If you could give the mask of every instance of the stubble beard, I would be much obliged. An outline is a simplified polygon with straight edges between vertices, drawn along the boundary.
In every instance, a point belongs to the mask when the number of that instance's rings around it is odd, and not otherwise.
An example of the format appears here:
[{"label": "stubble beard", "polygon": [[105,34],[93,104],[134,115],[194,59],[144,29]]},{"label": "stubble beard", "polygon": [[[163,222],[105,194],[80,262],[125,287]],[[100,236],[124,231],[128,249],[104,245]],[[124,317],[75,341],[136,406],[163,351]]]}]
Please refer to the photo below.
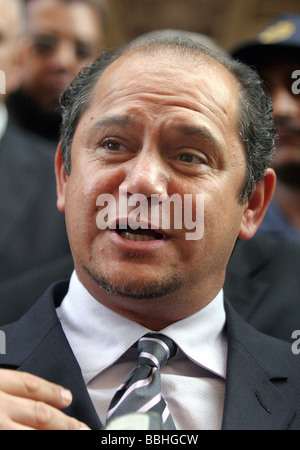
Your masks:
[{"label": "stubble beard", "polygon": [[137,284],[136,279],[125,274],[114,281],[107,276],[95,273],[85,266],[82,267],[90,278],[97,286],[102,288],[109,294],[128,298],[139,299],[147,299],[163,297],[176,291],[182,288],[184,284],[178,273],[176,266],[171,269],[169,273],[162,278],[153,280],[147,279],[141,282],[140,280]]}]

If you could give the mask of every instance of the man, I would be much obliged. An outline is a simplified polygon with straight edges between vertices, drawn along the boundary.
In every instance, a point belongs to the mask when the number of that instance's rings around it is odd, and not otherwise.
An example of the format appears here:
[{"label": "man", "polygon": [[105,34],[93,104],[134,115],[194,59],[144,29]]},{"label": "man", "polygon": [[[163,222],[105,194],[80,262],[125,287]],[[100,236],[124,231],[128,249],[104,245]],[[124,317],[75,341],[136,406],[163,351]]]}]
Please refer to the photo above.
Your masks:
[{"label": "man", "polygon": [[259,33],[255,40],[243,43],[231,52],[233,56],[252,66],[256,67],[264,81],[273,101],[275,122],[278,129],[278,137],[276,143],[276,154],[274,160],[274,167],[278,180],[273,200],[260,229],[261,232],[275,233],[276,235],[285,236],[294,240],[300,241],[300,104],[299,79],[300,59],[299,55],[300,43],[300,15],[294,14],[285,14],[276,18]]},{"label": "man", "polygon": [[10,322],[19,318],[44,291],[49,284],[59,278],[65,278],[71,274],[73,266],[63,216],[57,211],[55,177],[53,172],[55,147],[45,140],[23,129],[11,121],[5,105],[6,97],[17,87],[19,70],[18,61],[18,42],[22,21],[21,3],[17,0],[1,0],[0,35],[0,68],[5,74],[6,84],[5,89],[6,95],[0,95],[0,262],[0,325]]},{"label": "man", "polygon": [[[62,136],[56,157],[58,208],[65,212],[68,234],[76,269],[70,282],[55,284],[25,317],[15,324],[3,328],[7,341],[6,355],[1,355],[0,387],[0,427],[10,429],[78,429],[86,426],[99,430],[105,423],[110,403],[123,378],[137,363],[136,342],[149,332],[158,332],[176,342],[179,351],[162,369],[162,395],[166,400],[177,429],[299,429],[300,394],[298,384],[300,372],[299,361],[288,344],[260,334],[242,320],[223,299],[222,289],[227,263],[237,238],[250,239],[256,232],[273,194],[276,175],[270,167],[274,141],[274,131],[270,101],[263,93],[256,75],[248,68],[219,56],[190,40],[155,39],[151,44],[125,48],[111,55],[105,54],[80,76],[62,98],[64,108]],[[171,212],[169,227],[163,220],[164,205],[173,197],[174,203],[185,200],[181,207],[185,215],[198,216],[198,194],[204,199],[204,233],[201,239],[191,240],[186,237],[189,228],[185,222],[180,226]],[[137,212],[133,200],[143,202],[146,197],[147,206],[136,215],[138,225],[127,225]],[[117,207],[114,212],[106,206],[113,201]],[[152,214],[159,198],[159,214]],[[109,221],[101,230],[101,219]],[[65,392],[58,384],[73,392]]]},{"label": "man", "polygon": [[11,116],[21,125],[30,131],[55,141],[56,146],[59,138],[60,114],[58,110],[60,94],[78,73],[83,66],[89,63],[104,49],[105,15],[104,2],[89,0],[27,0],[25,4],[25,15],[24,36],[21,54],[22,65],[21,69],[22,77],[20,90],[9,98],[8,106]]}]

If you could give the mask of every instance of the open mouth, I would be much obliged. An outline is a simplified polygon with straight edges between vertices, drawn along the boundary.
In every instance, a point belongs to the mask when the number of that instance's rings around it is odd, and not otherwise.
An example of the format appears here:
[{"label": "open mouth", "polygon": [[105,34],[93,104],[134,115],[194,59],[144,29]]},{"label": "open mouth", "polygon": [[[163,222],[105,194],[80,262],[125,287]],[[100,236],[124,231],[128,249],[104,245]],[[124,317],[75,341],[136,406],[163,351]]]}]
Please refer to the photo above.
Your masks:
[{"label": "open mouth", "polygon": [[116,232],[123,238],[127,240],[134,241],[151,241],[164,239],[167,236],[165,236],[161,233],[154,230],[144,229],[140,228],[134,229],[128,227],[125,229],[121,229],[117,226]]}]

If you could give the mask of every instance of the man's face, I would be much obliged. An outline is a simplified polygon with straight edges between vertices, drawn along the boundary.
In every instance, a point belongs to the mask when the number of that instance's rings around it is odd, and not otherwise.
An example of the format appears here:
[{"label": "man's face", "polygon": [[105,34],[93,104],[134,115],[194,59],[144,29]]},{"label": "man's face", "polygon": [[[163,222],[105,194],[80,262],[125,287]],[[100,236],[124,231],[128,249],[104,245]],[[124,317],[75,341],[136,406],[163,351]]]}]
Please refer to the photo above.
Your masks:
[{"label": "man's face", "polygon": [[[18,28],[19,24],[18,17],[18,11],[14,2],[9,0],[0,0],[0,12],[1,10],[0,19],[0,70],[5,73],[6,81],[5,89],[8,94],[13,87],[13,84],[15,80],[13,72],[14,65],[16,61],[17,55],[16,51],[17,47]],[[4,99],[0,96],[0,101]],[[2,93],[4,89],[1,89]]]},{"label": "man's face", "polygon": [[[79,122],[73,139],[70,176],[66,178],[61,165],[58,171],[63,181],[58,200],[59,208],[66,213],[66,222],[76,269],[79,277],[98,299],[100,285],[100,301],[105,303],[105,289],[118,299],[116,309],[130,304],[133,298],[169,298],[184,292],[185,311],[192,307],[195,291],[199,302],[214,298],[223,283],[226,265],[240,230],[246,206],[240,204],[238,198],[246,176],[246,156],[237,132],[238,110],[238,95],[236,83],[228,72],[219,64],[162,52],[152,56],[135,53],[120,58],[107,69],[96,87],[91,103]],[[110,194],[120,203],[120,188],[127,192],[128,198],[134,194],[141,194],[149,199],[149,210],[151,210],[150,197],[155,194],[166,198],[178,193],[183,200],[185,194],[192,194],[193,218],[196,214],[196,193],[204,196],[204,236],[197,240],[187,240],[185,225],[176,230],[172,216],[170,227],[157,232],[146,230],[132,231],[100,230],[96,223],[101,207],[96,205],[99,195]],[[108,294],[107,303],[112,302],[112,296]],[[117,210],[117,219],[121,218]]]},{"label": "man's face", "polygon": [[293,72],[300,69],[300,60],[286,60],[280,56],[277,63],[268,64],[261,72],[261,77],[265,80],[268,91],[271,95],[274,107],[274,117],[278,132],[278,137],[276,143],[276,151],[274,161],[274,167],[277,173],[278,178],[288,184],[300,187],[300,94],[293,93],[292,86],[295,80],[292,77]]},{"label": "man's face", "polygon": [[31,1],[27,7],[28,13],[27,33],[29,37],[25,42],[23,60],[23,74],[22,89],[46,112],[50,112],[57,106],[60,94],[75,77],[83,66],[87,64],[98,55],[102,48],[104,36],[101,21],[93,8],[84,2],[64,3],[58,0]]}]

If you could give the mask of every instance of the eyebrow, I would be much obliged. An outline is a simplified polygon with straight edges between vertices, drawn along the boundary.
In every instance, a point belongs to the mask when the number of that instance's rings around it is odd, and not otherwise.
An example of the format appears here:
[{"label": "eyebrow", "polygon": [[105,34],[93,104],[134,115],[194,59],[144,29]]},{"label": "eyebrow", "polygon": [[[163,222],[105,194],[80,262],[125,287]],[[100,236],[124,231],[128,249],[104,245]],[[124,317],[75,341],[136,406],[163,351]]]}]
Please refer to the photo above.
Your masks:
[{"label": "eyebrow", "polygon": [[133,118],[129,115],[110,115],[98,121],[91,126],[90,131],[94,132],[102,130],[113,126],[124,127],[133,123]]},{"label": "eyebrow", "polygon": [[193,137],[200,138],[206,141],[207,143],[217,147],[223,147],[223,145],[221,141],[215,136],[211,133],[207,127],[203,126],[194,125],[186,124],[181,123],[176,127],[179,132],[186,135]]},{"label": "eyebrow", "polygon": [[[188,136],[201,138],[208,143],[216,147],[224,147],[220,140],[211,133],[207,127],[190,124],[179,123],[174,126],[177,132]],[[110,115],[101,119],[92,125],[90,129],[92,133],[101,131],[110,127],[117,126],[121,128],[125,128],[126,126],[131,125],[135,123],[134,117],[130,115],[117,115]]]}]

